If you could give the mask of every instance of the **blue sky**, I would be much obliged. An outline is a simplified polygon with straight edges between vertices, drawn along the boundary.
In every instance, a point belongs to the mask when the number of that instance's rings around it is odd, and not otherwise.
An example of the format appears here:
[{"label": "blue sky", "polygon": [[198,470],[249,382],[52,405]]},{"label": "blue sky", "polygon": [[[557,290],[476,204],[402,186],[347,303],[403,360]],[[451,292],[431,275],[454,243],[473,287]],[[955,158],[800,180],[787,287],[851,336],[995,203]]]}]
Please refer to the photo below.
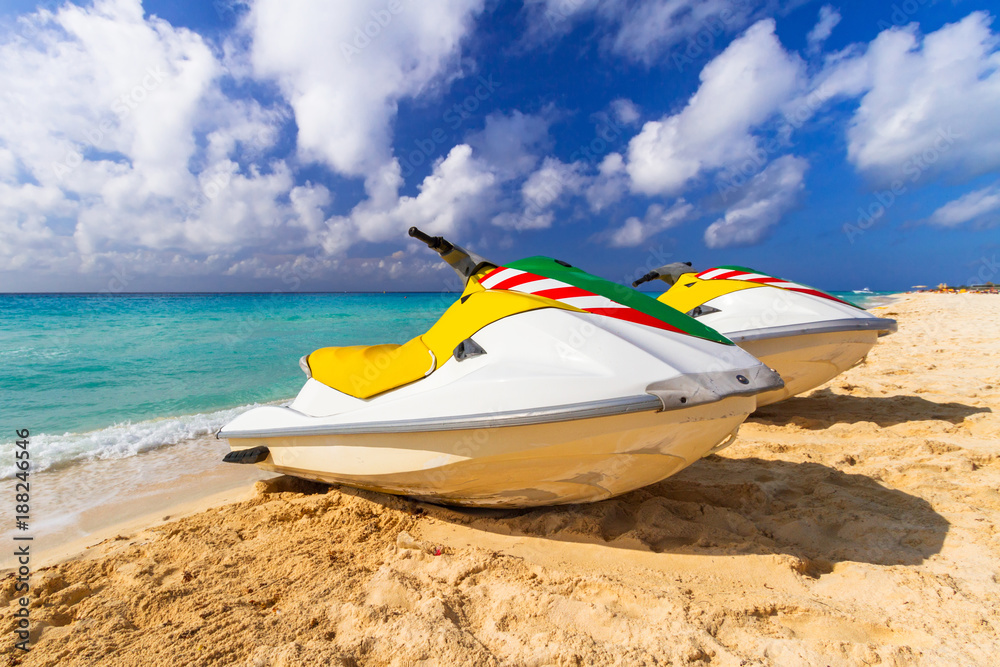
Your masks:
[{"label": "blue sky", "polygon": [[407,0],[148,2],[113,0],[72,4],[14,1],[0,11],[0,291],[437,290],[456,286],[431,253],[404,236],[410,224],[441,234],[500,263],[535,254],[553,255],[609,279],[627,281],[661,263],[738,264],[828,289],[904,289],[915,284],[980,282],[1000,279],[1000,26],[985,2],[842,3],[661,0],[614,2],[547,0],[501,3],[482,0]]}]

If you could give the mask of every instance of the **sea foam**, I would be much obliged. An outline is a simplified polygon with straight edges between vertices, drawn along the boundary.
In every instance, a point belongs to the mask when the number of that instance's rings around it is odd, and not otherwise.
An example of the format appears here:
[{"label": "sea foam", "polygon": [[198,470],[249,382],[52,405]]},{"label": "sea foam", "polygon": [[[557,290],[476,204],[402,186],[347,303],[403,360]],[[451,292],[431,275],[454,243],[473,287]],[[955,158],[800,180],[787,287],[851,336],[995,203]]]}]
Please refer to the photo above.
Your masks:
[{"label": "sea foam", "polygon": [[[156,419],[134,423],[125,422],[87,433],[67,433],[62,435],[32,434],[30,440],[31,472],[55,469],[78,461],[122,459],[154,449],[196,439],[215,433],[225,424],[240,414],[258,405],[254,404],[208,413]],[[0,479],[11,479],[19,470],[11,463],[0,468]],[[13,462],[14,458],[11,453],[16,445],[12,441],[0,445],[0,451],[4,452],[4,460]]]}]

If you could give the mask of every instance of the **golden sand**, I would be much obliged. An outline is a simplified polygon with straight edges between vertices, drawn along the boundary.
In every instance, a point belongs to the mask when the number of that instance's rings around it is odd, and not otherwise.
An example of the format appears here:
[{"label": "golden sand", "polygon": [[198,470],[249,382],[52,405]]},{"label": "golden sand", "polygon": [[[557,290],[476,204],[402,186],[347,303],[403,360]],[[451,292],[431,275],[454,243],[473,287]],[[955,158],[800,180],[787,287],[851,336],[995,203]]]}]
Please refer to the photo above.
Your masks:
[{"label": "golden sand", "polygon": [[[809,395],[767,407],[747,421],[737,444],[661,483],[602,503],[516,512],[458,511],[345,488],[333,489],[285,478],[258,482],[251,498],[170,522],[127,531],[35,576],[32,612],[34,649],[19,657],[23,665],[456,665],[704,664],[719,665],[991,665],[1000,657],[1000,354],[1000,297],[969,295],[912,295],[877,312],[899,320],[900,332],[881,341],[865,362]],[[4,664],[14,664],[11,577],[2,587]]]}]

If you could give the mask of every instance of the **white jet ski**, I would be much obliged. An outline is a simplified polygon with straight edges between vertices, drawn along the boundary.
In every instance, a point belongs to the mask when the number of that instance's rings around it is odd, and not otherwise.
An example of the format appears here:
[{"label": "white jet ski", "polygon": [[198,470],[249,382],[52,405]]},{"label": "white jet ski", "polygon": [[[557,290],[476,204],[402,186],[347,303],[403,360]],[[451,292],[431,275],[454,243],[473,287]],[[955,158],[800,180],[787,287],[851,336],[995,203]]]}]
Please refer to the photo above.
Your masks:
[{"label": "white jet ski", "polygon": [[880,337],[897,331],[896,320],[879,318],[865,310],[817,289],[771,276],[741,266],[719,266],[699,272],[691,270],[691,263],[673,263],[653,270],[633,283],[634,287],[651,280],[660,279],[672,286],[657,300],[695,318],[718,331],[780,374],[785,387],[757,395],[758,406],[772,404],[820,386],[863,360]]},{"label": "white jet ski", "polygon": [[325,348],[308,355],[300,362],[309,379],[289,405],[259,407],[240,415],[219,431],[233,449],[224,460],[327,483],[338,483],[441,503],[501,507],[522,507],[601,500],[662,480],[732,441],[739,426],[756,407],[756,394],[781,388],[780,376],[715,331],[637,291],[600,279],[556,260],[536,256],[499,267],[444,240],[411,228],[410,234],[428,244],[466,280],[465,291],[428,332],[403,344]]}]

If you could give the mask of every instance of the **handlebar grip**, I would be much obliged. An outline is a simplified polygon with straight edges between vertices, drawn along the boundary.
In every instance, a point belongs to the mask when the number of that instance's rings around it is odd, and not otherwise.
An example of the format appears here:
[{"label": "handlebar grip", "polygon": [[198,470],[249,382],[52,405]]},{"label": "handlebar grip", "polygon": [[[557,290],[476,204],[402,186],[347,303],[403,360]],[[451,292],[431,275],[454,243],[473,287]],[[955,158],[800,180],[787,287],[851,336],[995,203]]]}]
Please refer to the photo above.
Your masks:
[{"label": "handlebar grip", "polygon": [[642,284],[646,282],[659,278],[659,273],[655,271],[651,271],[646,274],[632,283],[632,287],[637,287]]},{"label": "handlebar grip", "polygon": [[417,239],[429,246],[433,246],[437,240],[439,242],[440,237],[435,238],[428,235],[420,230],[415,226],[411,226],[408,231],[409,236]]},{"label": "handlebar grip", "polygon": [[423,232],[413,225],[408,231],[408,235],[426,244],[430,249],[434,250],[440,254],[444,254],[450,251],[454,247],[441,236],[431,236]]}]

